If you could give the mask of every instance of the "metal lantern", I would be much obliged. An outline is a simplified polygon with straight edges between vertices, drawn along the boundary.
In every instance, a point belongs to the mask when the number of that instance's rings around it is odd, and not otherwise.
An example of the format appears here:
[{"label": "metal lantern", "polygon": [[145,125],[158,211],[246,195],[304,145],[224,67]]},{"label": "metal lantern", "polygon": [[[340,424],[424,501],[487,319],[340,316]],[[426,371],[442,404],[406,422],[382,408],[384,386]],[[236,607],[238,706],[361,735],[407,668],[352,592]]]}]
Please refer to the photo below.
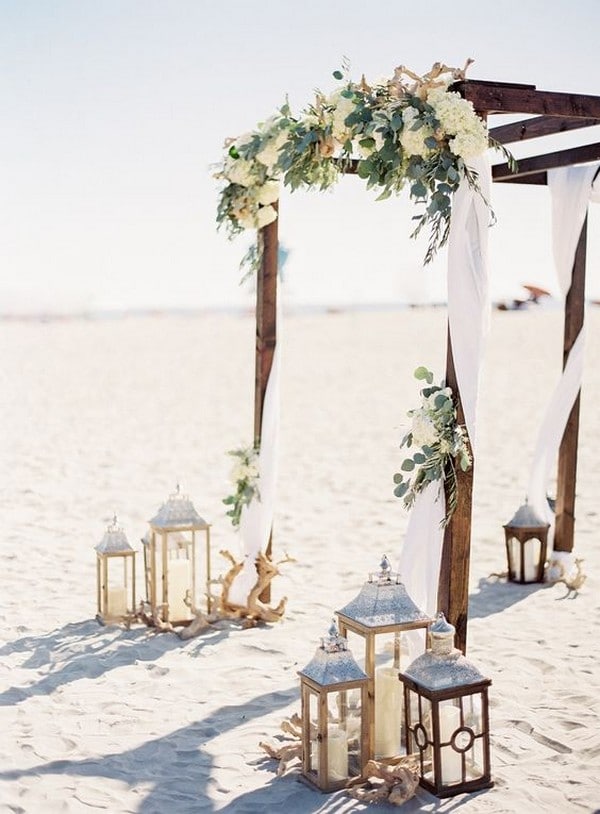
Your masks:
[{"label": "metal lantern", "polygon": [[[156,515],[149,522],[150,526],[148,534],[143,540],[147,597],[153,619],[157,622],[168,622],[172,624],[189,624],[197,610],[196,601],[196,575],[197,569],[203,572],[202,581],[206,589],[206,611],[211,612],[210,578],[210,525],[197,512],[188,496],[182,494],[178,484],[176,490],[161,507]],[[205,547],[203,563],[198,562],[196,536],[199,531],[204,533]]]},{"label": "metal lantern", "polygon": [[97,555],[97,618],[101,623],[119,621],[129,622],[135,614],[135,552],[130,545],[123,530],[118,524],[116,516],[109,525],[101,541],[95,548]]},{"label": "metal lantern", "polygon": [[492,786],[490,766],[488,688],[491,683],[454,646],[455,628],[445,620],[444,613],[440,613],[430,629],[431,648],[415,660],[400,676],[404,689],[406,748],[408,754],[418,754],[420,763],[420,785],[439,797],[447,797]]},{"label": "metal lantern", "polygon": [[546,559],[548,530],[550,526],[536,514],[532,506],[526,502],[517,511],[512,519],[504,527],[505,531],[508,568],[508,579],[513,582],[524,583],[530,583],[543,582]]},{"label": "metal lantern", "polygon": [[303,756],[302,777],[322,791],[334,791],[344,787],[353,779],[361,776],[369,754],[369,729],[365,713],[367,706],[368,680],[366,675],[356,662],[347,647],[347,641],[339,633],[334,621],[313,658],[299,673],[301,682],[302,730]]},{"label": "metal lantern", "polygon": [[408,594],[398,575],[392,572],[389,561],[385,555],[381,561],[379,574],[371,574],[357,596],[337,613],[341,635],[355,634],[363,639],[363,646],[365,671],[369,679],[369,718],[371,757],[390,757],[400,754],[402,740],[401,736],[402,720],[402,691],[397,677],[401,666],[401,633],[417,629],[425,631],[431,619],[417,607]]}]

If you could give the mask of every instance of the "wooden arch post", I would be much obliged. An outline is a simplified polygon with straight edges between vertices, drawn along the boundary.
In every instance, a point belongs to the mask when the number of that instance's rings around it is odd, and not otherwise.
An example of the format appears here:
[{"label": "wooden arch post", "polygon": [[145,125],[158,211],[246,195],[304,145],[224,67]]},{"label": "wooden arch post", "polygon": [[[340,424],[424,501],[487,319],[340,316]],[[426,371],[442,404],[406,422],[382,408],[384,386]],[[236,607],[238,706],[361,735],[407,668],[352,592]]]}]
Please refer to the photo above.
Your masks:
[{"label": "wooden arch post", "polygon": [[[278,219],[259,230],[257,239],[260,256],[260,263],[257,275],[256,300],[255,384],[254,419],[254,446],[260,446],[262,421],[265,395],[273,360],[277,338],[277,287],[278,265]],[[271,598],[270,585],[265,588],[259,599],[264,602],[269,602]],[[266,555],[272,557],[272,534],[267,545]],[[278,202],[273,205],[278,212]]]}]

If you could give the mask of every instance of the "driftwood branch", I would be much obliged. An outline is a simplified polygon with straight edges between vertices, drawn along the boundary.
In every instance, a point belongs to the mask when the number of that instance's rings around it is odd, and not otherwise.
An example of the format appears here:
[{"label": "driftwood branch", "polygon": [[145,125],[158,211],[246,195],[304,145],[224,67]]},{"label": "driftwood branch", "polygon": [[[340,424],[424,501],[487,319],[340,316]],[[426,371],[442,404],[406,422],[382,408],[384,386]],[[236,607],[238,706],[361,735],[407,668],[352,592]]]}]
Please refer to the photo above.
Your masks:
[{"label": "driftwood branch", "polygon": [[290,738],[275,745],[260,741],[259,746],[266,751],[270,757],[279,761],[277,772],[277,776],[283,775],[287,770],[290,763],[296,760],[302,760],[303,753],[302,744],[302,733],[301,718],[296,712],[291,718],[282,720],[281,729]]},{"label": "driftwood branch", "polygon": [[419,777],[417,761],[413,755],[379,761],[369,760],[365,768],[364,777],[368,778],[366,782],[360,781],[349,789],[348,794],[355,799],[365,802],[379,802],[386,801],[394,805],[399,806],[414,796],[419,784]]}]

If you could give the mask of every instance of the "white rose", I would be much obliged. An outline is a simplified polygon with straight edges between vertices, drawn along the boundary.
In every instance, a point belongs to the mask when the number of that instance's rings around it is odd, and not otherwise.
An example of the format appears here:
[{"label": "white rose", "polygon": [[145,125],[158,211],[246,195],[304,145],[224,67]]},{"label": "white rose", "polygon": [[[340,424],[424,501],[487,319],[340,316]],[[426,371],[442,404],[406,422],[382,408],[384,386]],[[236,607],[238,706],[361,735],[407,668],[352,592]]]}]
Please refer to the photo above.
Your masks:
[{"label": "white rose", "polygon": [[431,446],[437,442],[438,436],[435,426],[432,420],[421,412],[417,412],[413,417],[411,432],[413,437],[413,443],[418,447]]},{"label": "white rose", "polygon": [[256,216],[257,228],[261,228],[267,225],[276,220],[277,216],[277,212],[272,206],[268,205],[269,206],[264,206],[259,209]]},{"label": "white rose", "polygon": [[355,104],[353,99],[342,96],[340,91],[336,91],[328,98],[327,103],[334,107],[332,114],[332,134],[337,141],[342,145],[351,135],[351,129],[348,128],[345,123],[346,118],[354,111]]},{"label": "white rose", "polygon": [[227,160],[224,170],[224,176],[232,183],[247,187],[252,186],[256,180],[253,173],[253,166],[252,162],[241,158]]},{"label": "white rose", "polygon": [[273,174],[275,166],[279,158],[281,149],[288,139],[288,134],[287,130],[280,130],[277,134],[268,138],[256,156],[256,160],[265,166],[270,174]]},{"label": "white rose", "polygon": [[279,182],[272,180],[265,183],[265,184],[257,188],[256,193],[256,198],[259,203],[264,206],[271,204],[278,200],[279,196]]}]

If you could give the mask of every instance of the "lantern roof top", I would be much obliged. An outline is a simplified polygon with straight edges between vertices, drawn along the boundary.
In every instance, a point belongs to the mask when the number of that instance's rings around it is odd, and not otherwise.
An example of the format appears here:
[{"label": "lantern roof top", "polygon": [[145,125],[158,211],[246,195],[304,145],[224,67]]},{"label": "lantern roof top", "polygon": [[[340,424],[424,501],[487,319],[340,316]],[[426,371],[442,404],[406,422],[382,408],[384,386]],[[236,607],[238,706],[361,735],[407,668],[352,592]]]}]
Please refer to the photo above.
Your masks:
[{"label": "lantern roof top", "polygon": [[455,687],[459,687],[487,681],[477,668],[457,649],[453,647],[455,632],[455,627],[447,621],[443,612],[439,612],[434,623],[430,626],[431,648],[414,660],[405,671],[406,675],[417,683],[431,690],[443,690]]},{"label": "lantern roof top", "polygon": [[402,625],[429,621],[429,617],[419,609],[409,595],[398,574],[393,573],[387,558],[384,554],[380,566],[380,572],[376,574],[370,574],[368,581],[364,583],[358,595],[339,611],[338,614],[355,621],[368,628]]},{"label": "lantern roof top", "polygon": [[203,529],[208,528],[209,524],[199,515],[189,497],[181,493],[178,483],[175,492],[171,494],[166,502],[162,504],[157,513],[149,522],[152,527],[162,529],[182,527],[197,529]]},{"label": "lantern roof top", "polygon": [[124,552],[129,552],[133,551],[122,528],[118,525],[116,515],[115,515],[112,522],[108,526],[106,531],[101,541],[95,547],[96,552],[100,554],[110,554]]},{"label": "lantern roof top", "polygon": [[298,674],[310,679],[321,686],[328,686],[350,682],[367,680],[367,676],[357,663],[347,645],[347,640],[339,635],[335,621],[333,621],[327,636],[322,638],[321,643],[310,662]]},{"label": "lantern roof top", "polygon": [[549,527],[549,523],[539,516],[531,504],[527,501],[517,509],[513,517],[509,522],[505,524],[505,527],[520,528],[541,527],[545,528]]}]

